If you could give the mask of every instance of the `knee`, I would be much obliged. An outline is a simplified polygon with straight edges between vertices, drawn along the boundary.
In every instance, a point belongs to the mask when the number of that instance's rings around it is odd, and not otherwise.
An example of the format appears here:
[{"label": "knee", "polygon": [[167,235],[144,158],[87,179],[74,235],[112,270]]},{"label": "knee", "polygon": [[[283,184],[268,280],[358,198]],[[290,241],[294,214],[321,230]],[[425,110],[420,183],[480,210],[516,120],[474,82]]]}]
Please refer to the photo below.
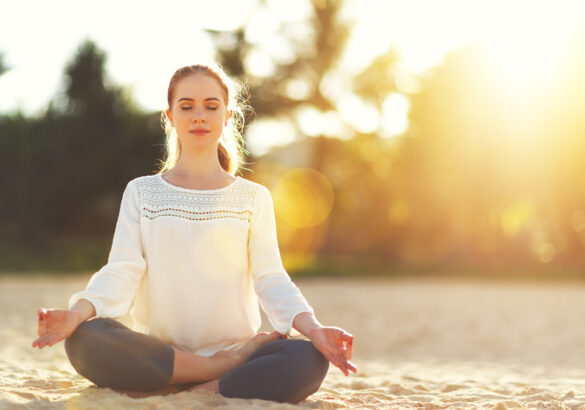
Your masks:
[{"label": "knee", "polygon": [[71,364],[79,374],[86,377],[95,382],[91,376],[97,363],[100,359],[99,353],[98,355],[100,339],[103,339],[103,334],[114,320],[108,319],[93,319],[95,320],[87,321],[78,326],[74,333],[65,340],[65,350]]},{"label": "knee", "polygon": [[324,378],[329,368],[329,362],[323,355],[323,354],[316,349],[312,342],[304,340],[293,340],[295,343],[294,349],[296,350],[294,354],[294,360],[299,363],[304,370],[303,373],[311,380],[319,380],[319,385]]},{"label": "knee", "polygon": [[65,347],[66,353],[72,365],[77,369],[76,364],[80,362],[83,357],[85,352],[89,350],[88,346],[92,341],[92,335],[96,333],[99,326],[98,323],[101,319],[95,319],[97,320],[82,322],[77,328],[65,341]]},{"label": "knee", "polygon": [[291,346],[290,364],[289,368],[290,374],[297,382],[290,385],[298,384],[288,394],[285,401],[292,403],[298,403],[314,393],[318,391],[327,373],[329,366],[329,361],[314,346],[311,342],[303,340],[291,340],[295,344]]}]

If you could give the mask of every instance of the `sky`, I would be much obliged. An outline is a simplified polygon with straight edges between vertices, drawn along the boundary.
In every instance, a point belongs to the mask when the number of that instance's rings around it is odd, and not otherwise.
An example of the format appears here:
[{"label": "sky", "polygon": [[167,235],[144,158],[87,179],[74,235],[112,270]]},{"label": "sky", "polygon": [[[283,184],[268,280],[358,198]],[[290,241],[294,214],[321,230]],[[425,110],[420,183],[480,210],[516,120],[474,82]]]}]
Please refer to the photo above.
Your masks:
[{"label": "sky", "polygon": [[[0,77],[0,114],[20,110],[29,115],[41,114],[50,99],[62,92],[64,68],[84,39],[91,38],[107,55],[106,70],[112,82],[129,88],[139,106],[148,111],[164,110],[167,83],[175,69],[201,59],[212,59],[214,54],[213,44],[203,29],[228,30],[247,24],[249,40],[265,43],[267,49],[282,50],[276,35],[280,21],[302,21],[310,13],[307,0],[266,0],[263,7],[259,7],[260,0],[172,0],[164,2],[136,0],[88,2],[71,0],[33,1],[24,2],[0,0],[0,50],[10,70]],[[350,75],[365,67],[368,62],[391,47],[398,51],[401,57],[399,69],[406,73],[425,74],[440,64],[446,53],[471,41],[482,42],[505,72],[519,81],[527,77],[526,68],[538,66],[545,71],[562,47],[562,38],[571,30],[585,22],[585,2],[578,0],[495,0],[485,1],[463,0],[408,0],[347,0],[343,16],[354,25],[347,49],[337,69],[339,76]],[[386,102],[383,123],[389,124],[389,135],[400,134],[407,126],[408,100],[393,94]],[[359,102],[347,98],[348,113],[357,112],[363,123],[367,125],[368,109],[355,110]],[[250,62],[252,69],[260,73],[269,71],[269,64],[259,56]]]}]

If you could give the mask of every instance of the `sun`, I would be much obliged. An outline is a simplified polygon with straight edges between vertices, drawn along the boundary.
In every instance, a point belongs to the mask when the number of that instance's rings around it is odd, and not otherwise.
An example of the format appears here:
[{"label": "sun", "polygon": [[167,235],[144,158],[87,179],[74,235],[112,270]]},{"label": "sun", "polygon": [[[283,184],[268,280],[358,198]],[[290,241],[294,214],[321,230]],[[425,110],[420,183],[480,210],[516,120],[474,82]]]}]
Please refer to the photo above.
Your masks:
[{"label": "sun", "polygon": [[503,80],[513,89],[517,89],[523,93],[536,93],[552,84],[560,73],[559,63],[562,55],[566,50],[571,31],[585,15],[585,4],[562,2],[533,2],[513,1],[507,3],[506,8],[499,7],[484,11],[485,15],[482,20],[485,24],[477,33],[477,39]]}]

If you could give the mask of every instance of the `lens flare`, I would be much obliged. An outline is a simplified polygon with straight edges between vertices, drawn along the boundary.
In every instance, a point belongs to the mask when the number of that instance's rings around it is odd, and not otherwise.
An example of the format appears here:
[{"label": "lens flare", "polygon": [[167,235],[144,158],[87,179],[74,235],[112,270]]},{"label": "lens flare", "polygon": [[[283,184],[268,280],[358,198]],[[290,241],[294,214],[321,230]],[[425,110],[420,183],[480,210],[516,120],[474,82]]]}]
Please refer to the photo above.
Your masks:
[{"label": "lens flare", "polygon": [[298,168],[290,171],[282,176],[273,192],[273,196],[278,217],[283,219],[287,224],[296,229],[313,227],[321,223],[327,219],[333,206],[334,198],[334,191],[327,177],[318,171],[310,168]]}]

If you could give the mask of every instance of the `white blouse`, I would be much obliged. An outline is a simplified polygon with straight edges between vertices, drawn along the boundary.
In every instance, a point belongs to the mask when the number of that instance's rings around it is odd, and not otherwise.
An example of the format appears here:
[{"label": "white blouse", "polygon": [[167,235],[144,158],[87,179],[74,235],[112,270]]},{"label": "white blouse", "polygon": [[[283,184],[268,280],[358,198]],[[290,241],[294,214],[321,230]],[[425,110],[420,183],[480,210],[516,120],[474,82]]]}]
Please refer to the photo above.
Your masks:
[{"label": "white blouse", "polygon": [[70,307],[81,299],[87,299],[94,305],[97,317],[119,318],[130,312],[135,330],[151,334],[183,351],[209,356],[220,350],[241,346],[258,331],[261,321],[258,300],[274,329],[284,334],[290,333],[294,317],[300,312],[313,312],[312,308],[291,280],[283,267],[277,241],[273,202],[268,188],[237,176],[227,187],[210,190],[193,190],[172,185],[157,174],[137,178],[129,182],[125,190],[108,263],[92,276],[86,289],[73,295],[69,302]]}]

